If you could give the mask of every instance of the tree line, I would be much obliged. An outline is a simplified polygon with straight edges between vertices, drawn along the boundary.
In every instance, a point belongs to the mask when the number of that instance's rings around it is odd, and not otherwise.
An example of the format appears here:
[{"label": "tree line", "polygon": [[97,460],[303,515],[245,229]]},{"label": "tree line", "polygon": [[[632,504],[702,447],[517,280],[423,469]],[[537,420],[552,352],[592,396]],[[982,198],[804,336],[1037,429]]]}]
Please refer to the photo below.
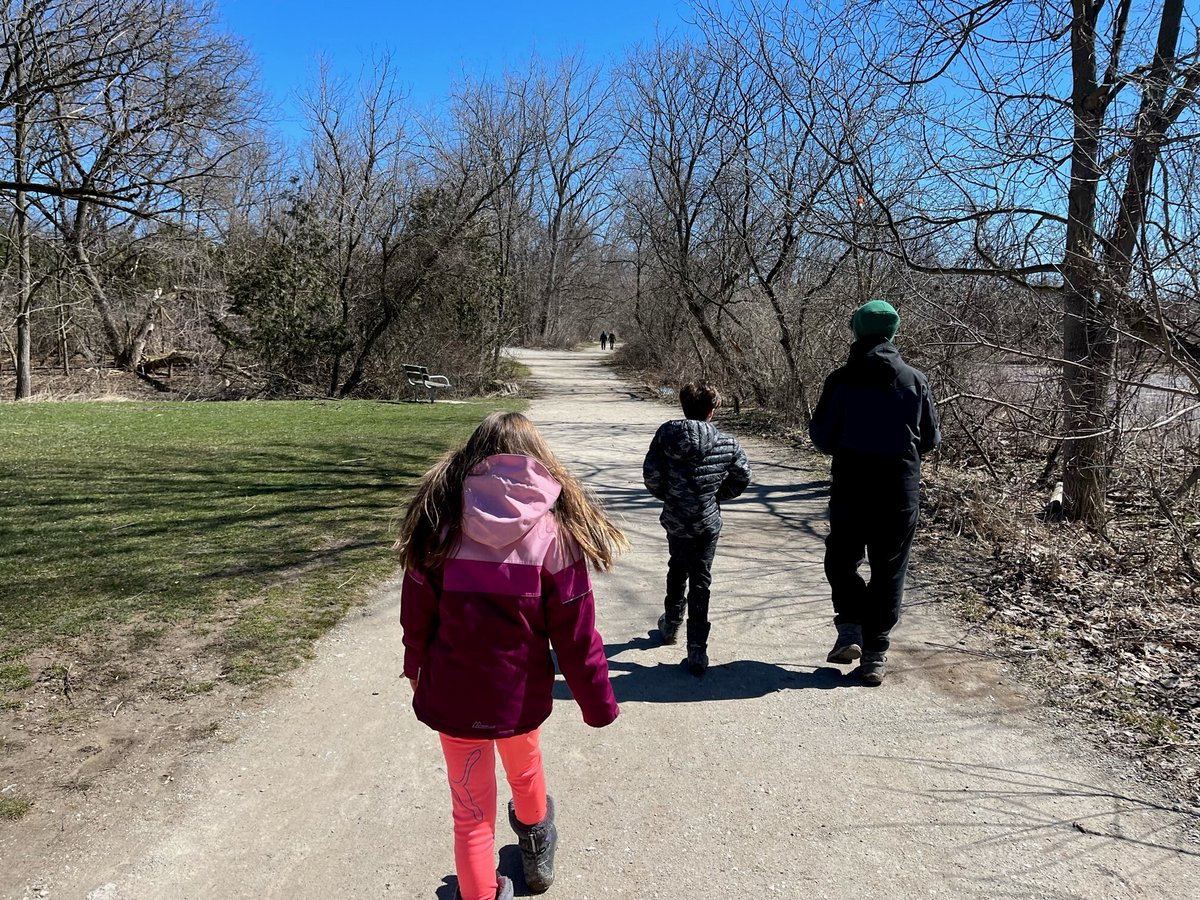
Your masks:
[{"label": "tree line", "polygon": [[455,84],[438,108],[422,112],[406,99],[397,60],[381,54],[350,79],[321,67],[302,97],[304,139],[289,147],[269,118],[246,45],[221,29],[213,5],[195,0],[45,0],[7,4],[0,25],[0,135],[8,163],[0,309],[17,398],[31,396],[34,365],[115,365],[153,379],[154,359],[181,358],[274,395],[390,396],[403,389],[404,363],[430,364],[473,391],[501,378],[504,345],[568,346],[605,328],[621,333],[624,359],[645,369],[716,379],[743,405],[805,424],[825,373],[844,355],[850,311],[877,295],[901,309],[904,350],[932,374],[949,436],[944,452],[999,478],[1004,454],[1037,460],[1042,481],[1062,480],[1067,514],[1099,527],[1127,469],[1136,468],[1169,515],[1200,477],[1195,414],[1200,397],[1196,191],[1200,73],[1195,20],[1181,1],[854,0],[799,6],[767,0],[697,1],[688,31],[662,37],[602,66],[569,56]]}]

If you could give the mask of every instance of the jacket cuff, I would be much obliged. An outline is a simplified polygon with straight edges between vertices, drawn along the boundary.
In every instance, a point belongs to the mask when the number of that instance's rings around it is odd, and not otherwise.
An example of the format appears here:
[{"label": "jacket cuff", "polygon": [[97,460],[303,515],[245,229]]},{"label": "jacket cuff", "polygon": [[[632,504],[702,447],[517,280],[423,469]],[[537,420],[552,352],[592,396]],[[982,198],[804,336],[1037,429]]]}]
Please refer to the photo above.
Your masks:
[{"label": "jacket cuff", "polygon": [[582,710],[585,723],[589,726],[595,728],[602,728],[612,723],[619,715],[619,708],[615,700],[611,700],[590,710]]},{"label": "jacket cuff", "polygon": [[405,678],[418,678],[423,662],[416,654],[407,652],[404,654],[403,667],[403,673]]}]

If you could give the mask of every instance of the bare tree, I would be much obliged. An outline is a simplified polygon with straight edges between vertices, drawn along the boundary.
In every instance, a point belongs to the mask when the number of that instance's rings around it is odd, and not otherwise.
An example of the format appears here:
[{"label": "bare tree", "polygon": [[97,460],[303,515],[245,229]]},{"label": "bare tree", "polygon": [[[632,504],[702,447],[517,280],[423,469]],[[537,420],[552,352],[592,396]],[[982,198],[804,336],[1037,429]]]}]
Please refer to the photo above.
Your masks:
[{"label": "bare tree", "polygon": [[404,183],[404,172],[409,150],[402,112],[402,95],[397,87],[392,59],[386,55],[372,62],[355,85],[334,78],[322,64],[315,89],[303,100],[309,123],[309,182],[304,189],[326,223],[335,253],[331,266],[342,336],[331,364],[328,393],[335,395],[342,383],[342,358],[355,347],[352,333],[357,306],[386,289],[386,278],[371,277],[379,265],[387,266],[403,214],[400,203],[409,196]]},{"label": "bare tree", "polygon": [[0,140],[12,161],[11,180],[0,180],[0,191],[12,198],[14,218],[12,232],[17,263],[16,336],[15,358],[17,399],[28,398],[31,393],[30,356],[30,319],[34,290],[30,256],[31,210],[30,196],[91,196],[101,190],[88,185],[66,185],[40,180],[35,173],[42,163],[53,159],[53,151],[41,141],[50,125],[51,97],[85,79],[90,69],[110,62],[105,48],[93,53],[79,52],[83,37],[96,29],[102,14],[99,3],[44,0],[40,2],[6,3],[0,21],[0,65],[0,110],[9,111],[7,116],[0,113]]},{"label": "bare tree", "polygon": [[484,209],[487,231],[494,248],[494,278],[490,291],[490,354],[484,364],[491,373],[498,367],[501,349],[508,337],[512,336],[515,307],[527,292],[533,253],[534,198],[539,166],[544,161],[539,136],[545,132],[547,109],[537,103],[537,68],[533,65],[527,73],[506,73],[498,85],[464,84],[460,98],[473,97],[464,110],[469,109],[483,185],[494,185]]},{"label": "bare tree", "polygon": [[[1003,277],[1036,292],[1054,292],[1060,299],[1062,318],[1063,473],[1068,513],[1089,524],[1102,526],[1118,409],[1113,387],[1118,347],[1124,333],[1183,359],[1200,359],[1189,333],[1151,306],[1132,277],[1135,264],[1151,274],[1176,230],[1170,211],[1180,198],[1167,191],[1156,163],[1172,144],[1171,131],[1182,119],[1194,118],[1200,74],[1195,48],[1179,51],[1183,0],[1162,0],[1151,8],[1135,8],[1131,0],[1110,4],[1088,0],[1058,6],[1014,1],[984,4],[954,0],[897,0],[887,3],[850,3],[842,15],[809,26],[825,36],[830,69],[866,72],[889,91],[872,97],[872,115],[890,117],[889,153],[855,135],[844,147],[829,147],[831,156],[854,173],[876,226],[871,245],[855,240],[860,250],[893,255],[917,273]],[[782,33],[795,18],[785,10],[777,20]],[[902,197],[887,189],[898,182],[906,187]],[[1154,228],[1149,243],[1142,243],[1148,223]]]},{"label": "bare tree", "polygon": [[537,328],[542,341],[551,340],[559,325],[565,284],[570,280],[572,267],[579,264],[612,211],[610,183],[623,136],[613,116],[614,83],[605,80],[599,67],[586,67],[579,57],[564,57],[552,73],[544,73],[537,84],[546,129],[540,147],[544,171],[538,189],[545,230],[545,259]]},{"label": "bare tree", "polygon": [[[47,0],[7,5],[3,22],[5,69],[0,88],[14,114],[6,129],[15,161],[13,181],[0,182],[0,190],[13,193],[19,244],[32,208],[40,220],[52,223],[66,242],[89,287],[113,358],[122,366],[136,367],[163,298],[174,286],[156,288],[132,320],[120,322],[93,259],[108,228],[136,229],[136,222],[196,211],[203,203],[202,183],[218,173],[227,154],[244,140],[243,128],[253,117],[248,58],[241,44],[219,32],[214,5],[183,0]],[[28,396],[28,297],[22,288],[18,318],[24,375],[18,377],[18,396]]]},{"label": "bare tree", "polygon": [[525,80],[507,77],[502,83],[466,83],[457,89],[448,122],[427,122],[419,141],[411,179],[414,187],[396,250],[397,260],[386,292],[364,321],[351,368],[338,390],[339,397],[353,393],[363,382],[378,345],[438,273],[441,262],[461,242],[472,235],[481,218],[525,171],[535,150],[537,129],[532,126]]},{"label": "bare tree", "polygon": [[[721,189],[741,151],[725,125],[738,101],[737,80],[746,60],[684,42],[662,41],[632,58],[621,114],[629,127],[629,146],[633,164],[642,170],[650,190],[629,192],[628,196],[645,204],[636,206],[658,264],[671,281],[679,309],[688,315],[726,374],[740,371],[736,353],[722,336],[722,321],[731,318],[749,266],[743,246],[721,206]],[[749,371],[750,385],[760,403],[766,400],[766,387]]]}]

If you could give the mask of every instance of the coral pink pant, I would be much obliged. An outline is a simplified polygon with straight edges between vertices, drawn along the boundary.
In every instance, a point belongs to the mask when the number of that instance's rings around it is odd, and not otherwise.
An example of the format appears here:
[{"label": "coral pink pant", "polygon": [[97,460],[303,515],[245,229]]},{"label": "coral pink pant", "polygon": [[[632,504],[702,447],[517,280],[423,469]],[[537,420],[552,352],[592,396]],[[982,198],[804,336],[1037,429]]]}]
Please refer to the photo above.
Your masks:
[{"label": "coral pink pant", "polygon": [[539,745],[539,730],[494,741],[462,739],[440,734],[452,796],[456,868],[462,900],[494,900],[498,884],[495,866],[494,845],[497,808],[497,787],[495,773],[495,749],[499,752],[512,793],[516,816],[521,823],[534,824],[543,821],[547,812],[546,788]]}]

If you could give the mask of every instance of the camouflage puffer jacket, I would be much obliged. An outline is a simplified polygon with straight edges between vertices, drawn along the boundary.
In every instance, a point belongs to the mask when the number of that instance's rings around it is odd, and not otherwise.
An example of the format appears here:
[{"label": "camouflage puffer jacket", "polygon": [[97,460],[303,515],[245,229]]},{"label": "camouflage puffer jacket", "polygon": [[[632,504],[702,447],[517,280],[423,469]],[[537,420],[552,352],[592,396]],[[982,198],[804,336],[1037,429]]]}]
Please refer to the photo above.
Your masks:
[{"label": "camouflage puffer jacket", "polygon": [[682,419],[669,421],[660,426],[653,439],[643,465],[643,479],[648,490],[665,504],[660,520],[669,535],[684,537],[715,535],[721,530],[722,524],[719,502],[737,497],[751,481],[751,471],[746,455],[736,440],[705,421]]}]

